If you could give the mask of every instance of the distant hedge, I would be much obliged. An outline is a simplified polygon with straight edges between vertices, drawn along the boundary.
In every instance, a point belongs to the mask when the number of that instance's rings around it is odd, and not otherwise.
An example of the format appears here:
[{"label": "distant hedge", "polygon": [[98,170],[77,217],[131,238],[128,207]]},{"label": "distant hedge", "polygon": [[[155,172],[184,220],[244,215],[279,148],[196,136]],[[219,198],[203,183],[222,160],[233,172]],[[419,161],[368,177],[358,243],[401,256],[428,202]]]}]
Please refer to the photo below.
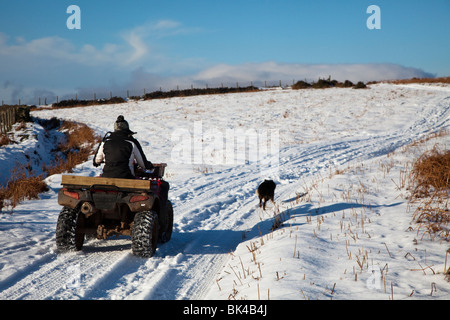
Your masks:
[{"label": "distant hedge", "polygon": [[202,95],[220,94],[233,93],[246,92],[250,92],[259,91],[258,87],[250,86],[245,87],[222,87],[216,88],[194,89],[176,90],[172,90],[167,92],[161,91],[156,91],[149,93],[145,94],[143,97],[144,100],[157,99],[161,99],[175,97],[182,97]]},{"label": "distant hedge", "polygon": [[76,100],[72,99],[68,100],[63,100],[57,103],[53,103],[52,106],[54,108],[68,108],[72,107],[89,106],[95,105],[110,104],[115,104],[122,103],[126,102],[126,100],[120,97],[113,97],[109,99],[86,100]]},{"label": "distant hedge", "polygon": [[360,80],[356,85],[351,82],[352,81],[346,80],[344,82],[340,82],[336,80],[331,80],[330,78],[326,79],[322,79],[318,78],[320,79],[316,82],[309,83],[305,81],[299,81],[296,83],[292,85],[292,89],[306,89],[311,88],[318,89],[331,88],[335,87],[340,88],[348,88],[353,87],[351,88],[358,89],[364,88],[368,87],[362,82]]}]

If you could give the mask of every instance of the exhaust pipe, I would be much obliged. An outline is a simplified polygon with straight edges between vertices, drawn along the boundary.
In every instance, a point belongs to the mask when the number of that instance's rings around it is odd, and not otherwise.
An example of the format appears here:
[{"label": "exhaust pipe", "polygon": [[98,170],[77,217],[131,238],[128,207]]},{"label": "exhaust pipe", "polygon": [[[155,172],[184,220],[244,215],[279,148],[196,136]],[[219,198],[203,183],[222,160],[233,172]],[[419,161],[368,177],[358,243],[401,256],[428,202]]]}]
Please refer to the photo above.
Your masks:
[{"label": "exhaust pipe", "polygon": [[86,215],[90,215],[94,213],[94,208],[91,203],[87,202],[84,202],[81,207],[81,212]]}]

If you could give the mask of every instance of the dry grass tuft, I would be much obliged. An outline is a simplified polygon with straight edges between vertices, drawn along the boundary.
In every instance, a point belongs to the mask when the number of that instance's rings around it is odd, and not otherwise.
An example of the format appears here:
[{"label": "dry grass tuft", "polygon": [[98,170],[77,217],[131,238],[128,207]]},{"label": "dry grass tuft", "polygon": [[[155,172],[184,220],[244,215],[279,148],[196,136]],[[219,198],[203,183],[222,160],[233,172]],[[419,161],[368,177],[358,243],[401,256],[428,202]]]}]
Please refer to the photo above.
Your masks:
[{"label": "dry grass tuft", "polygon": [[55,161],[49,168],[45,168],[49,175],[57,174],[65,172],[73,172],[73,168],[77,165],[87,161],[92,152],[93,148],[100,142],[101,138],[90,128],[85,124],[68,121],[63,121],[59,131],[63,131],[67,138],[58,145],[58,151],[62,152],[63,156],[57,156]]},{"label": "dry grass tuft", "polygon": [[0,147],[7,145],[9,145],[12,141],[8,135],[6,134],[0,134]]},{"label": "dry grass tuft", "polygon": [[432,150],[424,153],[414,164],[411,173],[415,186],[413,193],[414,197],[427,197],[436,192],[440,192],[448,190],[450,187],[450,150],[440,151],[436,145]]},{"label": "dry grass tuft", "polygon": [[11,207],[11,211],[20,201],[35,199],[39,199],[38,195],[49,190],[46,184],[43,180],[43,176],[34,176],[29,174],[27,167],[22,165],[14,168],[11,174],[10,179],[4,187],[0,187],[0,212],[5,207]]},{"label": "dry grass tuft", "polygon": [[59,130],[66,133],[67,141],[63,146],[66,150],[71,149],[83,149],[88,148],[99,141],[100,138],[95,134],[93,130],[86,125],[81,123],[78,123],[70,121],[63,121],[63,122]]},{"label": "dry grass tuft", "polygon": [[450,211],[448,208],[448,204],[450,189],[450,150],[440,151],[436,145],[432,150],[424,153],[413,165],[410,176],[410,182],[412,193],[412,199],[421,199],[421,203],[415,212],[413,217],[418,225],[418,233],[422,230],[422,238],[426,235],[432,238],[437,236],[446,241],[450,241],[450,230],[449,226],[450,220]]},{"label": "dry grass tuft", "polygon": [[450,83],[450,77],[441,77],[439,78],[420,78],[404,79],[400,80],[388,81],[388,82],[396,84],[402,84],[421,83]]}]

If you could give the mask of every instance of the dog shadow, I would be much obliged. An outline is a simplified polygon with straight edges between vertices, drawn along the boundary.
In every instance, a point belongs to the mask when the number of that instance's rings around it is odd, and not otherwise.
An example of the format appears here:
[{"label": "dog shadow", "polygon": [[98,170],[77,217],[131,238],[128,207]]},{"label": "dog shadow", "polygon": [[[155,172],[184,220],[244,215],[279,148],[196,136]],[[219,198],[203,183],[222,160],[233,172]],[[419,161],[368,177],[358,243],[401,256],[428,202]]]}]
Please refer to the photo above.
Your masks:
[{"label": "dog shadow", "polygon": [[[300,222],[294,218],[310,217],[311,218],[332,213],[337,213],[349,210],[365,208],[365,209],[377,212],[378,208],[396,207],[402,203],[400,202],[387,205],[368,205],[344,202],[332,204],[322,207],[316,207],[309,203],[302,204],[282,211],[277,214],[277,218],[274,217],[273,210],[272,212],[273,216],[258,223],[247,232],[246,240],[266,235],[274,231],[274,229],[282,228],[287,220],[291,220],[288,226],[299,226],[307,224],[306,219]],[[290,199],[280,201],[283,203],[295,201],[299,197],[295,197]],[[295,222],[291,221],[295,220]]]}]

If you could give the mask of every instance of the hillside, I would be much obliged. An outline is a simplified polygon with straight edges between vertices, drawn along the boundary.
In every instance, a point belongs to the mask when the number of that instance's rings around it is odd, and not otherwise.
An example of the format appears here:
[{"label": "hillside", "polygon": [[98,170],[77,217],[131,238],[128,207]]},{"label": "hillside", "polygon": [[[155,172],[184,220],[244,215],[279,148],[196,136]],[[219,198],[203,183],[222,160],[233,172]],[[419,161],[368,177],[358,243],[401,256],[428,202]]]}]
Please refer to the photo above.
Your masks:
[{"label": "hillside", "polygon": [[[437,144],[443,149],[449,149],[450,103],[449,85],[393,84],[375,84],[366,89],[337,88],[312,90],[267,90],[258,92],[186,97],[64,109],[32,111],[32,115],[43,119],[58,118],[85,123],[100,135],[112,130],[116,116],[123,114],[152,162],[167,162],[166,179],[171,185],[170,198],[174,206],[174,232],[171,241],[157,248],[155,257],[145,260],[131,255],[129,238],[120,238],[107,241],[89,240],[82,251],[60,255],[55,250],[55,227],[60,208],[56,201],[62,175],[53,175],[45,179],[50,189],[37,200],[26,201],[17,206],[12,214],[0,213],[0,299],[155,299],[168,300],[201,299],[278,299],[282,300],[325,299],[449,299],[450,285],[444,276],[448,242],[421,232],[411,219],[418,203],[410,203],[407,176],[415,159]],[[12,159],[27,162],[26,154],[36,162],[43,158],[42,139],[48,139],[37,124],[29,128],[37,139],[0,149],[2,172],[8,172],[3,165]],[[255,190],[266,177],[277,182],[275,201],[264,212],[259,208]],[[75,168],[76,175],[95,176],[102,171],[89,161]]]}]

